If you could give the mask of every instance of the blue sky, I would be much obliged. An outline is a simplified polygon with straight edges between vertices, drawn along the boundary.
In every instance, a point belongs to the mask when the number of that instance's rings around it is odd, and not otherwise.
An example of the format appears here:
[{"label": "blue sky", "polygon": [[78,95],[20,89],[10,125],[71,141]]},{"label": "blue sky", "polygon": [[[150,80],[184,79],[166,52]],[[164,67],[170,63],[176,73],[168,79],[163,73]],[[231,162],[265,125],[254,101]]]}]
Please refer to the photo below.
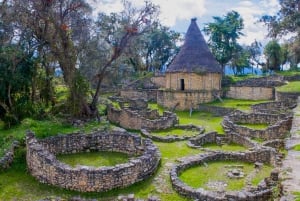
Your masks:
[{"label": "blue sky", "polygon": [[[198,24],[201,30],[205,24],[213,21],[212,16],[224,16],[228,12],[234,10],[240,13],[240,14],[244,20],[245,28],[243,32],[246,35],[242,37],[239,42],[243,44],[251,44],[255,39],[264,43],[266,42],[266,27],[256,21],[262,16],[266,14],[273,15],[277,13],[280,7],[279,6],[278,0],[251,0],[253,1],[245,0],[152,0],[152,2],[160,6],[160,10],[161,12],[159,17],[162,23],[172,29],[181,33],[185,33],[190,23],[190,18],[196,17]],[[89,0],[97,10],[108,13],[111,12],[118,12],[122,10],[121,0]],[[138,7],[143,5],[143,0],[129,0]]]}]

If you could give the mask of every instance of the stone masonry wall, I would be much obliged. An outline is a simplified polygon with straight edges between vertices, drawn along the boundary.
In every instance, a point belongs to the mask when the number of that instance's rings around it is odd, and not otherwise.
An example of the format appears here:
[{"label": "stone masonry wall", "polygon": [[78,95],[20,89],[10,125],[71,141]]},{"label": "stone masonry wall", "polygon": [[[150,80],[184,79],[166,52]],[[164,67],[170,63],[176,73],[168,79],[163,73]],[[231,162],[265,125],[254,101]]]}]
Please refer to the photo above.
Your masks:
[{"label": "stone masonry wall", "polygon": [[164,75],[160,75],[162,76],[155,76],[151,78],[151,80],[154,84],[160,88],[164,88],[166,85],[166,80]]},{"label": "stone masonry wall", "polygon": [[[52,137],[41,140],[37,140],[32,132],[28,132],[26,138],[27,152],[26,157],[28,169],[33,176],[42,183],[50,184],[64,188],[84,192],[98,192],[107,191],[112,189],[125,187],[149,177],[156,169],[160,161],[160,154],[156,146],[149,139],[142,139],[138,136],[126,132],[114,131],[110,133],[106,132],[102,133],[98,131],[90,134],[74,134]],[[138,155],[134,158],[130,158],[128,162],[114,166],[98,167],[98,168],[83,166],[77,166],[74,168],[57,160],[55,155],[91,151],[109,151],[126,153],[133,156]]]},{"label": "stone masonry wall", "polygon": [[203,112],[207,112],[211,113],[216,116],[223,116],[228,115],[234,111],[236,109],[234,108],[230,108],[214,106],[206,105],[205,104],[203,105],[201,104],[199,105],[197,110]]},{"label": "stone masonry wall", "polygon": [[248,191],[244,190],[239,191],[223,192],[209,191],[202,188],[196,189],[188,186],[179,179],[178,175],[185,170],[196,165],[200,165],[207,162],[212,161],[242,161],[254,163],[259,162],[267,164],[274,164],[276,153],[273,149],[262,149],[260,150],[243,152],[241,153],[236,153],[214,152],[204,154],[200,154],[195,156],[180,159],[181,162],[177,165],[174,165],[170,172],[171,182],[173,187],[177,192],[183,196],[198,200],[215,201],[230,201],[234,200],[245,201],[265,201],[270,199],[272,194],[271,187],[264,183],[264,185],[259,185],[258,187]]},{"label": "stone masonry wall", "polygon": [[159,90],[157,96],[157,103],[169,109],[173,109],[175,108],[179,110],[189,110],[190,108],[197,109],[199,104],[202,103],[206,103],[215,100],[214,94],[215,95],[220,95],[221,91],[210,91],[202,90],[196,91],[181,91],[163,90]]},{"label": "stone masonry wall", "polygon": [[125,98],[132,99],[144,99],[148,101],[152,101],[156,102],[157,100],[157,91],[156,89],[138,90],[127,89],[125,90],[121,90],[119,95]]},{"label": "stone masonry wall", "polygon": [[108,105],[107,110],[108,115],[107,113],[108,120],[119,125],[124,128],[129,129],[139,130],[143,128],[151,130],[157,130],[170,128],[174,126],[176,124],[178,124],[178,119],[175,113],[170,113],[172,112],[165,111],[162,116],[159,116],[159,118],[153,119],[149,117],[141,115],[142,114],[137,111],[131,110],[128,108],[124,108],[120,110],[116,109],[112,105]]},{"label": "stone masonry wall", "polygon": [[297,105],[288,102],[280,101],[271,101],[273,102],[268,102],[256,104],[251,106],[251,110],[255,113],[261,112],[264,113],[279,113],[284,112],[284,113],[293,108]]},{"label": "stone masonry wall", "polygon": [[[248,114],[244,113],[236,113],[229,116],[224,117],[222,125],[226,133],[235,133],[252,138],[258,138],[266,140],[280,139],[284,139],[289,131],[291,127],[292,121],[292,116],[279,115],[259,113],[254,113]],[[245,126],[239,125],[236,123],[248,123],[257,124],[266,123],[271,125],[263,130],[257,130],[249,128]]]},{"label": "stone masonry wall", "polygon": [[284,92],[280,92],[276,91],[275,99],[276,101],[280,101],[285,102],[291,104],[296,104],[297,102],[298,96],[300,96],[300,93]]},{"label": "stone masonry wall", "polygon": [[256,100],[270,100],[274,99],[274,88],[272,87],[261,87],[243,86],[232,86],[228,88],[230,89],[226,92],[226,97],[229,98],[237,99]]}]

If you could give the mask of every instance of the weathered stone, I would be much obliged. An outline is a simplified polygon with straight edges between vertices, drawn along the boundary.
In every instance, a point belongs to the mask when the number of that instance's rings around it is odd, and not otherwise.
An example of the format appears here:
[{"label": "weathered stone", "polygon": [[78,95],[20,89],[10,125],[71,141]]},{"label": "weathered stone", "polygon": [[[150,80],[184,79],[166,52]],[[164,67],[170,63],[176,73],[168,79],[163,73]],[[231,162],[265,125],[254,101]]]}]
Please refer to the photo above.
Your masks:
[{"label": "weathered stone", "polygon": [[[116,188],[123,188],[139,181],[143,180],[152,174],[158,166],[160,159],[160,154],[156,146],[149,139],[142,139],[138,136],[125,132],[116,131],[106,132],[97,131],[90,134],[76,134],[62,135],[46,138],[38,141],[30,131],[26,138],[27,152],[26,156],[28,168],[32,175],[37,178],[40,182],[59,186],[63,188],[85,192],[97,191],[98,192],[105,191]],[[66,154],[84,152],[90,149],[91,145],[95,151],[109,151],[125,153],[136,157],[130,159],[128,163],[121,164],[111,167],[101,167],[97,168],[85,166],[77,166],[73,168],[57,160],[55,154]]]}]

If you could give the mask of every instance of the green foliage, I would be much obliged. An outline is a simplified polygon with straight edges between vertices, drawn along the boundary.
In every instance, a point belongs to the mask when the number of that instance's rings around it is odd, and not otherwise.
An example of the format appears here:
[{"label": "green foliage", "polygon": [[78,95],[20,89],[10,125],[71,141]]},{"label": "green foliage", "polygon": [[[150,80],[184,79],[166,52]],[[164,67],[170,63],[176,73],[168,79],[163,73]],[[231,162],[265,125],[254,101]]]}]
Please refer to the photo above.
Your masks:
[{"label": "green foliage", "polygon": [[32,116],[35,112],[35,107],[32,102],[30,98],[30,90],[34,67],[35,63],[35,59],[21,47],[13,45],[8,45],[6,46],[1,46],[0,51],[0,72],[1,76],[0,83],[0,112],[1,110],[0,116],[8,128],[14,125],[19,123],[24,118],[28,116]]},{"label": "green foliage", "polygon": [[272,40],[265,46],[264,50],[264,54],[265,56],[267,61],[266,66],[267,69],[273,71],[278,71],[280,70],[280,66],[282,62],[282,52],[281,47],[276,40]]},{"label": "green foliage", "polygon": [[242,35],[243,35],[241,31],[244,27],[243,19],[241,17],[239,13],[235,11],[232,11],[227,13],[224,17],[213,17],[214,22],[206,24],[204,31],[208,36],[209,34],[209,39],[208,44],[217,60],[223,68],[232,58],[234,49],[237,47],[237,39]]},{"label": "green foliage", "polygon": [[64,163],[68,164],[72,167],[75,167],[76,165],[91,166],[97,167],[106,166],[115,166],[115,165],[128,162],[128,155],[123,153],[111,152],[106,152],[102,151],[100,152],[95,152],[81,153],[71,154],[57,155],[57,159]]}]

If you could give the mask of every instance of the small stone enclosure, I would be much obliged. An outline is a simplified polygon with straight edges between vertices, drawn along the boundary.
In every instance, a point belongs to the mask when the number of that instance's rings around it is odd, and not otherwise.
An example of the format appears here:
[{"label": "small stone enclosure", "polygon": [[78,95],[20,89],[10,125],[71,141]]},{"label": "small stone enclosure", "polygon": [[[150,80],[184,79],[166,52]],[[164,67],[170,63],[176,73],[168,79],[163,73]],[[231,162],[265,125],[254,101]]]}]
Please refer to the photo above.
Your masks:
[{"label": "small stone enclosure", "polygon": [[[142,139],[138,136],[125,132],[118,131],[104,132],[97,131],[90,134],[77,134],[61,135],[40,140],[36,139],[33,133],[28,132],[26,137],[27,153],[26,157],[28,169],[34,177],[42,183],[50,184],[67,189],[85,192],[99,192],[106,191],[117,188],[122,188],[143,180],[151,175],[157,169],[161,157],[157,147],[148,139]],[[55,155],[60,154],[66,154],[82,152],[88,152],[90,151],[108,151],[125,153],[132,156],[127,163],[119,164],[115,166],[96,167],[78,166],[74,168],[57,160]]]}]

